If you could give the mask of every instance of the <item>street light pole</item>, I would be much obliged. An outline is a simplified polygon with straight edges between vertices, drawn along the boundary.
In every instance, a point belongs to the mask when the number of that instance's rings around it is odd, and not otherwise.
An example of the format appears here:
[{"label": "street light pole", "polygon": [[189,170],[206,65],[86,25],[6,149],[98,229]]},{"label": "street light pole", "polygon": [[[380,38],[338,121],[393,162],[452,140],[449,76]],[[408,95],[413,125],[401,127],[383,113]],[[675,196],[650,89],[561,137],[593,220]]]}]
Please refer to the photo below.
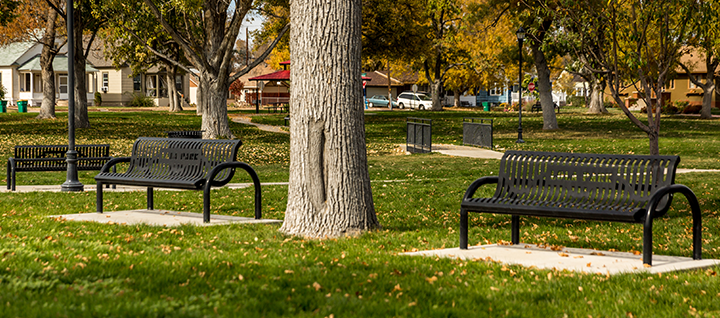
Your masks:
[{"label": "street light pole", "polygon": [[522,77],[522,47],[523,41],[525,37],[525,31],[521,26],[516,33],[518,41],[519,49],[519,79],[518,83],[519,83],[518,87],[519,101],[519,116],[518,137],[516,143],[523,143],[525,142],[522,137]]},{"label": "street light pole", "polygon": [[67,170],[67,177],[65,182],[61,186],[61,191],[66,192],[73,192],[84,191],[84,185],[78,180],[77,163],[77,157],[78,153],[75,149],[74,100],[74,48],[74,34],[73,26],[74,22],[73,11],[73,0],[67,0],[67,15],[66,20],[67,24],[68,48],[67,52],[68,58],[68,146],[68,150],[66,154]]}]

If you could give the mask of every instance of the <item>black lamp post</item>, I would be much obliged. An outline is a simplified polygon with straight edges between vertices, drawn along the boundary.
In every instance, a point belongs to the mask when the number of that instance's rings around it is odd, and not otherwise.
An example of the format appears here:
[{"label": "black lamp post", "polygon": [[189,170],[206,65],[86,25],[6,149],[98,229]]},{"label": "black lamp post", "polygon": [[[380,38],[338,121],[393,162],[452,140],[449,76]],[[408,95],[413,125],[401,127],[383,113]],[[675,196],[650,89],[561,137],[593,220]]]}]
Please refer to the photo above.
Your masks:
[{"label": "black lamp post", "polygon": [[74,22],[73,11],[73,0],[67,0],[67,15],[66,19],[67,23],[68,45],[68,85],[69,89],[68,96],[68,150],[66,154],[67,168],[67,177],[65,182],[61,186],[62,192],[71,192],[84,191],[84,185],[78,180],[77,163],[77,157],[78,153],[75,149],[74,100],[74,35],[73,26]]},{"label": "black lamp post", "polygon": [[518,41],[519,49],[519,83],[518,87],[519,101],[519,117],[518,138],[516,143],[524,143],[522,136],[522,76],[522,47],[523,41],[525,37],[525,31],[521,26],[516,33]]}]

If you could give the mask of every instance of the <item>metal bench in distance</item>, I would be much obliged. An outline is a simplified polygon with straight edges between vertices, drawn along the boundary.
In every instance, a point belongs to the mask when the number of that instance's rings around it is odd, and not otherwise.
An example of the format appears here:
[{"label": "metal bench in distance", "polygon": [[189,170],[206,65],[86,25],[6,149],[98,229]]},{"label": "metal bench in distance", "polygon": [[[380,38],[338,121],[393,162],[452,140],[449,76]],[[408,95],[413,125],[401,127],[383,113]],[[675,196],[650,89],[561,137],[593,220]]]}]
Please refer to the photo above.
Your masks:
[{"label": "metal bench in distance", "polygon": [[[652,265],[652,234],[653,220],[662,217],[669,210],[674,194],[679,193],[686,197],[692,210],[693,228],[693,259],[701,259],[701,212],[698,200],[692,190],[685,185],[673,183],[680,157],[675,156],[611,155],[516,151],[507,151],[501,159],[499,175],[482,177],[473,182],[466,191],[461,204],[460,229],[460,249],[468,249],[468,212],[510,214],[512,222],[511,240],[514,245],[519,243],[519,215],[633,223],[644,224],[643,241],[643,264]],[[473,198],[476,191],[485,184],[497,184],[494,195],[488,198]]]},{"label": "metal bench in distance", "polygon": [[[14,156],[8,159],[7,166],[7,190],[16,191],[16,172],[29,171],[67,171],[66,154],[68,150],[68,145],[20,145],[14,147]],[[109,154],[110,145],[106,144],[101,144],[97,145],[76,145],[75,149],[78,153],[77,170],[99,170],[112,158]]]},{"label": "metal bench in distance", "polygon": [[[98,187],[97,196],[97,212],[103,212],[103,199],[102,184],[117,184],[147,187],[147,210],[154,210],[153,193],[153,187],[195,190],[204,190],[203,217],[205,223],[210,222],[210,193],[211,187],[221,187],[230,182],[234,175],[236,168],[244,169],[252,178],[255,189],[255,219],[261,219],[261,191],[259,178],[254,170],[248,164],[236,161],[238,148],[242,144],[240,140],[220,140],[140,137],[134,142],[131,157],[115,158],[109,161],[95,178]],[[119,173],[109,172],[110,168],[121,162],[129,162],[127,171]]]}]

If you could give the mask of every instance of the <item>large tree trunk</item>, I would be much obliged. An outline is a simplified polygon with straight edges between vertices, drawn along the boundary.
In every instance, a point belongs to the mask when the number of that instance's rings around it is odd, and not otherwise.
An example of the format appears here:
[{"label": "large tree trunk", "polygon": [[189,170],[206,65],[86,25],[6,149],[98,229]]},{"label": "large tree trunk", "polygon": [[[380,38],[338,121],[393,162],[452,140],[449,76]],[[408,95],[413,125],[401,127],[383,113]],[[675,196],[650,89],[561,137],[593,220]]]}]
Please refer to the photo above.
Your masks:
[{"label": "large tree trunk", "polygon": [[211,76],[202,76],[199,87],[203,92],[203,99],[198,101],[198,107],[203,107],[202,120],[203,139],[230,139],[235,138],[229,128],[227,109],[227,100],[229,92],[229,88],[226,81],[218,80],[212,81],[208,80]]},{"label": "large tree trunk", "polygon": [[55,85],[54,69],[52,65],[56,52],[54,51],[55,41],[55,26],[58,13],[53,9],[48,9],[47,21],[44,35],[42,41],[43,46],[40,58],[43,87],[43,98],[39,115],[35,118],[40,119],[56,118],[55,111],[56,96]]},{"label": "large tree trunk", "polygon": [[550,81],[550,72],[544,53],[540,47],[541,43],[535,41],[531,41],[531,45],[535,66],[538,73],[538,90],[543,112],[543,130],[553,130],[558,129],[557,119],[555,113],[552,96],[552,87]]},{"label": "large tree trunk", "polygon": [[361,1],[293,0],[290,7],[291,24],[290,50],[293,63],[291,81],[295,85],[291,91],[292,115],[290,152],[291,156],[287,211],[280,231],[287,234],[316,238],[334,237],[353,234],[379,227],[374,208],[367,164],[362,99],[360,55]]},{"label": "large tree trunk", "polygon": [[168,70],[167,75],[167,80],[169,87],[168,86],[169,96],[169,112],[179,112],[183,110],[180,101],[179,93],[175,85],[175,78],[177,74],[178,66],[166,64],[166,70]]},{"label": "large tree trunk", "polygon": [[706,88],[705,87],[703,94],[703,103],[701,111],[700,118],[705,119],[711,119],[712,117],[711,110],[712,106],[713,96],[715,93],[715,86],[716,85],[712,84],[707,86],[710,86]]},{"label": "large tree trunk", "polygon": [[593,114],[599,114],[608,113],[608,112],[604,105],[603,97],[603,93],[605,88],[605,84],[600,80],[596,78],[593,78],[590,99],[588,106],[588,113]]},{"label": "large tree trunk", "polygon": [[[74,29],[74,47],[75,51],[74,56],[74,80],[75,110],[75,128],[89,128],[90,126],[88,115],[87,102],[87,96],[86,83],[87,79],[86,70],[86,62],[85,53],[83,47],[83,30],[82,23],[76,23]],[[75,14],[76,20],[79,19],[80,14]]]},{"label": "large tree trunk", "polygon": [[431,88],[432,106],[431,110],[435,111],[439,111],[443,109],[442,106],[441,98],[440,93],[442,86],[442,79],[438,77],[436,77],[431,84]]},{"label": "large tree trunk", "polygon": [[454,103],[453,103],[456,108],[461,106],[460,96],[460,92],[458,89],[454,89],[456,90],[453,90],[454,98]]}]

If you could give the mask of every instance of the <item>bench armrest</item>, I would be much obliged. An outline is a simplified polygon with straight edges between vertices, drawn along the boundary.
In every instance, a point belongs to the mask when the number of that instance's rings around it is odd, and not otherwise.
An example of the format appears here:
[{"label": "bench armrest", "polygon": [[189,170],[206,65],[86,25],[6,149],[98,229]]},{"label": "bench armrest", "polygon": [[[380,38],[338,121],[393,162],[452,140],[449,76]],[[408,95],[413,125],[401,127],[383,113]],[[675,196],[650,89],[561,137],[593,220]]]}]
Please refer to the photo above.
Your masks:
[{"label": "bench armrest", "polygon": [[463,198],[463,201],[467,199],[472,198],[478,188],[483,185],[488,184],[497,184],[499,180],[499,176],[486,176],[478,179],[473,182],[468,188]]},{"label": "bench armrest", "polygon": [[[692,231],[693,233],[693,259],[697,260],[701,259],[702,247],[702,229],[701,210],[698,199],[692,190],[687,186],[680,184],[671,184],[657,189],[650,199],[647,208],[644,224],[644,237],[650,237],[649,242],[643,244],[643,255],[647,255],[652,255],[652,223],[654,218],[662,216],[669,207],[674,193],[682,193],[686,198],[691,208],[693,223]],[[668,195],[667,202],[662,202],[665,195]],[[655,211],[660,205],[661,211],[657,214]],[[644,256],[644,263],[648,263],[649,259],[645,259],[646,256]],[[661,204],[666,204],[662,207]]]},{"label": "bench armrest", "polygon": [[118,163],[125,162],[129,162],[131,161],[131,157],[121,157],[117,158],[113,158],[108,161],[102,168],[99,173],[104,173],[109,172],[110,168],[114,166]]}]

